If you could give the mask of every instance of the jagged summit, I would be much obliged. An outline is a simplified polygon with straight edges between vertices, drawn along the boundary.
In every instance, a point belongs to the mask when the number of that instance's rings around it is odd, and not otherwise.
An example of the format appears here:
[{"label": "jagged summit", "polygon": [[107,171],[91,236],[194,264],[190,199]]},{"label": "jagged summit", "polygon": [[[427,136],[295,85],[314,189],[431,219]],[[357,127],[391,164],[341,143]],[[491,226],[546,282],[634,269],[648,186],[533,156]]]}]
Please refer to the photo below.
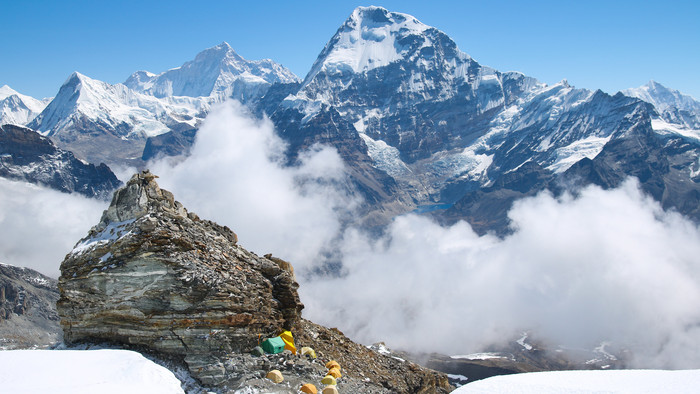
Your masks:
[{"label": "jagged summit", "polygon": [[0,124],[6,124],[25,125],[35,118],[46,106],[50,99],[39,100],[33,97],[21,94],[7,85],[3,85],[0,89]]},{"label": "jagged summit", "polygon": [[0,88],[0,100],[4,99],[11,95],[15,95],[19,93],[7,85],[6,84],[1,87]]},{"label": "jagged summit", "polygon": [[[415,18],[407,14],[392,12],[380,7],[357,7],[350,16],[331,39],[319,56],[305,79],[305,83],[314,78],[319,72],[324,71],[330,74],[339,73],[350,71],[357,73],[365,72],[406,58],[410,53],[422,48],[432,46],[434,42],[433,38],[437,37],[441,40],[445,39],[456,49],[456,45],[445,35],[437,30],[420,22]],[[426,30],[432,30],[431,34],[425,35]]]},{"label": "jagged summit", "polygon": [[700,128],[700,103],[692,97],[677,90],[668,88],[658,82],[651,80],[648,83],[637,88],[626,89],[621,91],[623,94],[640,99],[651,104],[655,107],[659,114],[661,122],[654,122],[654,128],[660,130],[665,130],[673,132],[675,128],[694,130],[691,134],[700,139],[698,132]]},{"label": "jagged summit", "polygon": [[59,284],[61,297],[57,304],[66,343],[100,341],[143,346],[155,352],[182,357],[194,375],[203,382],[214,384],[221,381],[222,363],[228,353],[250,351],[258,342],[258,335],[273,336],[283,329],[291,329],[299,322],[302,305],[296,290],[298,286],[291,273],[272,260],[258,256],[237,245],[237,237],[229,228],[199,218],[173,199],[173,195],[159,187],[152,173],[144,171],[133,176],[124,187],[118,190],[100,222],[75,247],[62,263]]},{"label": "jagged summit", "polygon": [[203,97],[214,96],[221,100],[232,97],[246,103],[250,99],[260,97],[272,83],[289,83],[299,81],[298,77],[289,70],[269,59],[250,61],[237,54],[226,41],[218,45],[204,50],[197,54],[194,60],[185,63],[179,67],[168,70],[157,75],[143,71],[136,72],[129,77],[125,83],[129,88],[158,97],[177,96]]}]

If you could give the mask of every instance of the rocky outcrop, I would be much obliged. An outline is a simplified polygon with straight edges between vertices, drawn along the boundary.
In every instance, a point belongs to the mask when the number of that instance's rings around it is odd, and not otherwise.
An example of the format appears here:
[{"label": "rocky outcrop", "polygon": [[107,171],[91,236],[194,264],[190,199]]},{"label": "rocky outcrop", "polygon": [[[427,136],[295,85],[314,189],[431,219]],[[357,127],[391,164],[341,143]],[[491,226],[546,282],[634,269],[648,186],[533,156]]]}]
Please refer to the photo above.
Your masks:
[{"label": "rocky outcrop", "polygon": [[46,348],[61,341],[61,330],[59,326],[59,318],[55,308],[55,303],[59,296],[56,280],[45,276],[31,269],[4,264],[0,264],[0,349]]},{"label": "rocky outcrop", "polygon": [[[389,355],[381,354],[375,350],[356,343],[348,338],[336,328],[328,328],[302,319],[298,332],[295,338],[298,343],[306,344],[314,348],[320,358],[327,360],[336,360],[341,364],[343,373],[343,383],[338,386],[340,392],[366,393],[378,393],[382,392],[399,393],[419,393],[423,394],[446,393],[452,390],[446,375],[420,366],[405,359]],[[366,383],[361,386],[344,386],[349,383],[360,381]]]},{"label": "rocky outcrop", "polygon": [[[237,235],[228,228],[199,218],[176,201],[171,193],[158,187],[153,174],[145,171],[133,176],[124,188],[118,190],[100,222],[78,243],[61,264],[60,297],[57,306],[66,345],[106,343],[143,350],[169,363],[184,363],[189,371],[205,388],[223,392],[245,388],[282,393],[296,393],[301,384],[320,380],[326,371],[324,362],[334,358],[344,366],[343,392],[373,392],[440,393],[452,390],[445,375],[425,369],[413,363],[385,356],[352,341],[336,329],[329,329],[301,319],[302,304],[299,299],[293,268],[289,262],[271,255],[260,257],[237,245]],[[316,349],[318,360],[290,354],[255,356],[249,354],[262,339],[278,335],[283,330],[292,330],[298,346],[310,346]],[[282,370],[286,384],[276,386],[264,377],[272,369]]]},{"label": "rocky outcrop", "polygon": [[139,346],[156,353],[181,358],[194,376],[204,384],[216,386],[226,381],[225,361],[228,354],[248,351],[258,344],[259,338],[273,336],[283,329],[293,329],[299,321],[302,306],[297,293],[297,284],[290,273],[271,260],[256,255],[237,245],[237,236],[228,228],[200,218],[189,212],[167,191],[159,188],[153,175],[146,171],[132,177],[125,187],[117,191],[101,220],[62,262],[59,283],[61,297],[57,304],[66,343],[105,342]]},{"label": "rocky outcrop", "polygon": [[0,130],[0,176],[10,179],[19,180],[42,185],[65,192],[76,192],[91,197],[98,197],[107,198],[121,183],[110,169],[104,163],[97,166],[83,162],[75,157],[73,153],[59,149],[49,139],[30,129],[12,125],[1,125]]}]

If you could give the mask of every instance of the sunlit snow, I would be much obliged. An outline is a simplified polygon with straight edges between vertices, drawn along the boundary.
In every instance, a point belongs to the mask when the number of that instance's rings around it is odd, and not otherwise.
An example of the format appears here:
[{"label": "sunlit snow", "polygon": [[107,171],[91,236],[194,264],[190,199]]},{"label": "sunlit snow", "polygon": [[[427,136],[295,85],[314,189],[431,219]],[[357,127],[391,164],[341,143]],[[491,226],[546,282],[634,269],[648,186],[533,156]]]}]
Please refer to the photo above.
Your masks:
[{"label": "sunlit snow", "polygon": [[22,350],[0,351],[0,386],[5,393],[36,393],[69,394],[90,393],[111,394],[134,393],[165,394],[184,393],[180,382],[171,371],[150,361],[138,353],[131,351],[102,349],[104,350]]}]

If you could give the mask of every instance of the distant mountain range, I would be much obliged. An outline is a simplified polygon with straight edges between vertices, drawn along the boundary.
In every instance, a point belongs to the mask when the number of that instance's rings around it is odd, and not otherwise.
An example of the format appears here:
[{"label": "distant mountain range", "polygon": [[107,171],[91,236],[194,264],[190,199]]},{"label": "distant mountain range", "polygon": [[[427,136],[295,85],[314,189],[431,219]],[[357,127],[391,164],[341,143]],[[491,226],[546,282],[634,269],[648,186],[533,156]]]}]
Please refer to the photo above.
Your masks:
[{"label": "distant mountain range", "polygon": [[626,176],[636,176],[645,191],[664,205],[700,221],[700,102],[654,82],[613,95],[571,87],[565,80],[551,86],[517,72],[503,72],[484,66],[459,49],[449,36],[409,15],[389,11],[379,7],[358,7],[328,42],[303,80],[271,60],[251,61],[241,58],[226,42],[206,50],[182,66],[159,74],[137,71],[122,84],[111,85],[74,72],[48,105],[2,87],[2,122],[25,125],[52,139],[60,148],[73,151],[79,157],[95,163],[145,165],[146,161],[160,155],[186,154],[195,139],[196,131],[213,104],[229,98],[238,99],[258,116],[267,115],[290,146],[290,164],[301,150],[319,142],[336,148],[347,165],[354,189],[365,197],[364,225],[381,225],[394,215],[419,209],[446,223],[466,218],[478,232],[508,232],[507,212],[514,200],[547,189],[559,193],[569,188],[591,184],[615,188]]}]

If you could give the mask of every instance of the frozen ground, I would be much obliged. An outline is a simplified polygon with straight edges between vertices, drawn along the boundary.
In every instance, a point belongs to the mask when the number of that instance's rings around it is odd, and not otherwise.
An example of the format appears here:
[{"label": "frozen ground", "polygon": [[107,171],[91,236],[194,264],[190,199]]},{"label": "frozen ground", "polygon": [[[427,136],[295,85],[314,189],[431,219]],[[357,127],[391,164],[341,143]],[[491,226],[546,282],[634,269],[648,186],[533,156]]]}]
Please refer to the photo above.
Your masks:
[{"label": "frozen ground", "polygon": [[461,387],[452,393],[457,394],[496,393],[535,394],[552,394],[565,393],[569,394],[598,393],[615,394],[630,393],[686,393],[697,392],[700,388],[700,370],[680,370],[676,371],[654,370],[609,370],[607,371],[566,371],[529,373],[498,376],[474,382]]},{"label": "frozen ground", "polygon": [[22,350],[0,351],[0,386],[5,393],[42,393],[61,394],[98,393],[103,394],[142,393],[157,394],[184,393],[178,380],[173,373],[147,359],[138,353],[130,351],[102,349],[104,350]]}]

